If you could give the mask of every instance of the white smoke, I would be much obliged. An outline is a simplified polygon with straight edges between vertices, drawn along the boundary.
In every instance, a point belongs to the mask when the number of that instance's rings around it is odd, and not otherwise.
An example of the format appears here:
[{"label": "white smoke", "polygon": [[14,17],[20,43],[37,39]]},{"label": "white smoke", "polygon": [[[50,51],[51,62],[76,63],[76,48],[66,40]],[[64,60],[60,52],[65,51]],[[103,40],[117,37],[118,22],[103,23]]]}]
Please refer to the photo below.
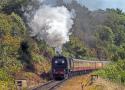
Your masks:
[{"label": "white smoke", "polygon": [[46,41],[47,44],[52,47],[60,47],[65,43],[69,41],[69,35],[71,34],[70,29],[71,29],[73,24],[73,20],[71,19],[73,19],[71,11],[70,13],[67,8],[63,6],[57,7],[52,7],[47,5],[43,5],[45,6],[40,7],[35,13],[28,24],[32,30],[31,31],[31,36],[36,37],[37,37],[37,39]]}]

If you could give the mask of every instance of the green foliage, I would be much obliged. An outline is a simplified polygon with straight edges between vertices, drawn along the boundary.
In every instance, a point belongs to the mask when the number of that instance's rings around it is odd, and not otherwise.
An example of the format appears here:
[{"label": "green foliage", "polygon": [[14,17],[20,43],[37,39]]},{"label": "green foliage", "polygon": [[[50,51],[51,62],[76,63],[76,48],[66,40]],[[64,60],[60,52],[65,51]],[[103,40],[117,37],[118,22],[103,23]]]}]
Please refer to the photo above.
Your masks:
[{"label": "green foliage", "polygon": [[[112,32],[111,36],[112,36],[113,43],[109,42],[106,42],[107,45],[105,46],[102,45],[108,52],[110,54],[108,54],[112,61],[116,61],[114,62],[113,63],[109,65],[105,68],[96,72],[96,74],[97,74],[103,77],[103,78],[107,78],[111,80],[119,83],[124,83],[125,85],[125,60],[124,62],[125,58],[125,50],[124,46],[125,40],[125,15],[121,10],[117,9],[116,10],[112,9],[107,9],[108,14],[109,12],[108,19],[106,20],[104,25],[110,28],[111,33]],[[104,35],[107,36],[107,35],[108,34]],[[108,44],[108,47],[105,47],[107,46]],[[103,31],[102,29],[101,31]],[[107,38],[106,36],[105,38]]]},{"label": "green foliage", "polygon": [[22,41],[25,34],[26,30],[24,23],[21,18],[17,15],[13,13],[12,15],[8,15],[0,13],[0,36],[1,34],[0,39],[0,56],[3,57],[9,56],[10,57],[14,55],[15,55],[15,57],[17,56],[17,52],[20,46],[20,42]]},{"label": "green foliage", "polygon": [[119,31],[115,34],[115,38],[114,41],[116,46],[119,46],[123,44],[124,42],[125,44],[125,37],[124,39],[125,35],[125,32],[123,30],[119,29]]},{"label": "green foliage", "polygon": [[121,58],[119,59],[123,59],[121,60],[125,59],[125,50],[122,48],[120,48],[117,53],[119,54],[117,55]]},{"label": "green foliage", "polygon": [[71,35],[70,40],[64,47],[65,47],[64,54],[68,55],[69,53],[70,55],[71,56],[75,58],[82,58],[87,55],[87,53],[86,48],[85,48],[83,43],[79,40],[79,38],[72,36]]},{"label": "green foliage", "polygon": [[[0,90],[1,88],[1,85],[5,84],[5,87],[3,85],[2,87],[6,88],[12,88],[10,87],[14,88],[14,79],[13,75],[21,70],[22,70],[23,67],[21,63],[18,59],[18,50],[20,46],[20,44],[23,40],[25,35],[26,29],[25,25],[23,21],[17,14],[13,13],[11,15],[7,15],[2,13],[0,13]],[[9,89],[5,89],[7,90]]]},{"label": "green foliage", "polygon": [[[20,46],[20,44],[23,40],[25,38],[26,28],[24,23],[21,17],[20,17],[16,14],[14,12],[18,11],[20,7],[21,3],[22,3],[26,0],[0,0],[0,90],[3,90],[3,87],[6,90],[10,89],[13,90],[14,90],[14,78],[15,73],[20,72],[18,71],[22,70],[23,66],[19,60],[18,59],[19,55],[18,54],[18,50]],[[5,14],[6,13],[8,14]]]},{"label": "green foliage", "polygon": [[41,54],[44,54],[42,55],[48,58],[51,59],[51,57],[55,55],[55,53],[54,48],[49,47],[44,41],[38,41],[37,44],[38,46],[36,47],[38,47]]},{"label": "green foliage", "polygon": [[[11,30],[12,26],[11,24],[10,26],[10,24],[12,20],[13,19],[9,18],[11,17],[4,14],[0,13],[0,28],[1,32],[5,33],[6,32],[10,30]],[[3,32],[3,30],[4,30],[4,31]]]},{"label": "green foliage", "polygon": [[121,45],[118,49],[117,47],[115,51],[114,49],[114,55],[112,57],[113,62],[114,61],[118,61],[119,59],[124,60],[125,58],[125,51],[124,46]]},{"label": "green foliage", "polygon": [[102,77],[104,78],[108,78],[110,80],[120,83],[124,83],[125,85],[125,62],[121,60],[120,60],[117,62],[113,63],[109,65],[105,68],[94,73],[97,74]]},{"label": "green foliage", "polygon": [[7,90],[11,89],[12,90],[16,90],[16,86],[14,84],[14,80],[13,82],[1,81],[0,82],[0,90],[4,90],[3,89]]},{"label": "green foliage", "polygon": [[6,70],[2,69],[0,69],[0,90],[2,90],[4,88],[5,90],[12,89],[10,90],[15,90],[14,79],[10,76]]},{"label": "green foliage", "polygon": [[[75,22],[76,22],[74,26],[75,28],[74,32],[72,36],[70,36],[70,41],[64,45],[63,52],[64,56],[70,56],[75,58],[88,59],[92,58],[93,59],[98,56],[104,58],[105,56],[115,62],[104,69],[95,73],[99,74],[105,78],[108,78],[114,81],[125,83],[125,65],[124,61],[125,57],[125,14],[119,9],[108,9],[105,11],[107,14],[107,18],[104,22],[104,23],[93,24],[91,18],[89,20],[85,19],[84,20],[82,19],[84,15],[77,15],[76,18]],[[14,74],[24,69],[28,66],[33,69],[34,67],[36,71],[36,73],[40,72],[48,72],[50,69],[50,64],[47,60],[53,58],[51,57],[55,55],[55,53],[54,49],[50,47],[43,41],[37,41],[32,39],[28,36],[26,36],[26,29],[25,24],[20,16],[23,14],[21,10],[21,6],[27,7],[27,4],[35,4],[34,1],[28,0],[0,0],[0,86],[3,82],[8,84],[11,80],[13,84],[13,78],[12,78]],[[87,31],[88,33],[90,29],[94,29],[92,28],[96,29],[91,32],[96,36],[94,38],[96,43],[90,42],[92,45],[88,46],[83,42],[84,38],[83,38]],[[87,16],[87,14],[90,18],[91,16],[89,11],[86,12],[79,7],[78,8],[83,14],[86,13],[84,18],[88,17]],[[26,76],[26,77],[30,76],[31,77],[33,76],[33,72],[31,73],[29,72]],[[84,21],[89,22],[89,26],[85,23],[83,25]],[[119,61],[120,58],[123,61]],[[89,40],[89,38],[86,39]],[[39,7],[34,7],[37,8]]]},{"label": "green foliage", "polygon": [[13,12],[18,13],[16,14],[22,15],[22,11],[21,10],[22,5],[26,3],[28,0],[0,0],[0,11],[5,13],[10,14]]},{"label": "green foliage", "polygon": [[13,15],[8,15],[0,13],[0,33],[2,34],[0,34],[2,38],[2,35],[6,35],[17,36],[17,35],[21,36],[22,34],[22,37],[25,35],[26,29],[25,25],[21,18],[17,15],[14,13],[11,14]]},{"label": "green foliage", "polygon": [[[113,42],[113,36],[114,38],[113,33],[111,28],[106,26],[101,26],[101,25],[97,27],[97,31],[96,35],[97,39],[97,43],[102,43],[100,44],[102,45],[106,45],[108,42],[108,44],[112,44]],[[99,39],[99,42],[98,41]]]},{"label": "green foliage", "polygon": [[95,34],[96,38],[96,47],[99,48],[103,49],[105,53],[106,55],[107,53],[107,58],[112,59],[114,61],[118,61],[118,59],[124,59],[124,48],[123,50],[122,45],[124,45],[125,41],[125,15],[121,10],[117,9],[116,10],[114,9],[107,9],[106,12],[108,13],[107,18],[104,23],[105,24],[97,25]]},{"label": "green foliage", "polygon": [[16,14],[14,13],[12,13],[11,16],[13,20],[13,22],[16,22],[13,24],[13,28],[11,29],[14,29],[17,36],[17,33],[19,37],[20,35],[23,39],[25,34],[26,34],[26,30],[25,23],[24,24],[23,19]]},{"label": "green foliage", "polygon": [[44,60],[46,60],[45,57],[38,54],[33,53],[32,55],[34,63],[35,62],[40,63]]},{"label": "green foliage", "polygon": [[19,72],[21,70],[22,70],[23,67],[20,61],[15,58],[11,57],[12,58],[9,57],[5,57],[7,58],[1,61],[3,62],[1,62],[3,66],[2,68],[4,68],[9,74],[13,74]]},{"label": "green foliage", "polygon": [[4,69],[0,69],[0,81],[8,81],[12,80],[12,79]]},{"label": "green foliage", "polygon": [[20,46],[20,44],[22,41],[24,37],[26,29],[24,24],[21,18],[17,15],[13,13],[12,15],[8,15],[0,13],[0,32],[2,33],[0,39],[1,40],[0,45],[0,66],[1,68],[5,68],[6,71],[11,74],[15,73],[21,69],[21,67],[22,67],[20,62],[18,60],[17,62],[18,54],[18,50]]},{"label": "green foliage", "polygon": [[4,7],[8,5],[10,5],[18,3],[22,1],[23,0],[13,0],[15,1],[11,0],[0,0],[1,3],[0,4],[1,8],[3,6]]},{"label": "green foliage", "polygon": [[114,39],[115,45],[119,46],[124,43],[125,43],[125,37],[124,39],[125,35],[125,30],[124,32],[125,28],[125,24],[124,26],[125,22],[125,17],[124,13],[117,13],[119,12],[118,8],[117,10],[109,10],[107,12],[109,11],[109,15],[107,20],[105,21],[105,25],[111,28],[113,33],[114,33],[114,37],[115,35]]}]

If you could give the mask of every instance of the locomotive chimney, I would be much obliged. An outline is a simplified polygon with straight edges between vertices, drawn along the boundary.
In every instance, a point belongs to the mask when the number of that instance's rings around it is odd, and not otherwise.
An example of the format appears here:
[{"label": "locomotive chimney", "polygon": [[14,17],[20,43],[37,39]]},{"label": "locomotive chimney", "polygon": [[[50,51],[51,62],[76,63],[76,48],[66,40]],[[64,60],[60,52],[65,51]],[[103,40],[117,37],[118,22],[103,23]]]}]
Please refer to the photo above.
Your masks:
[{"label": "locomotive chimney", "polygon": [[62,47],[60,46],[61,47],[57,47],[55,48],[55,52],[57,55],[61,55],[62,51]]}]

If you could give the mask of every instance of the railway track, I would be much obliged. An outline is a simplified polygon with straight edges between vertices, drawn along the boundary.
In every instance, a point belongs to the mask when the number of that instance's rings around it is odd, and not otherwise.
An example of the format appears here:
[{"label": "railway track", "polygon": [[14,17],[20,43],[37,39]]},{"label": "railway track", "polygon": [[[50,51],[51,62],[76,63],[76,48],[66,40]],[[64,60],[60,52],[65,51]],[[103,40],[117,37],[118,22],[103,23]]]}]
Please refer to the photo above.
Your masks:
[{"label": "railway track", "polygon": [[32,90],[57,90],[55,89],[61,85],[61,84],[67,80],[72,78],[73,77],[80,75],[84,75],[89,73],[91,72],[88,71],[84,72],[72,72],[70,77],[68,79],[60,80],[62,81],[57,81],[53,80],[49,82],[39,86],[33,89],[29,89]]},{"label": "railway track", "polygon": [[56,88],[60,86],[65,80],[59,81],[53,81],[55,80],[51,81],[45,84],[40,86],[33,89],[31,90],[56,90]]}]

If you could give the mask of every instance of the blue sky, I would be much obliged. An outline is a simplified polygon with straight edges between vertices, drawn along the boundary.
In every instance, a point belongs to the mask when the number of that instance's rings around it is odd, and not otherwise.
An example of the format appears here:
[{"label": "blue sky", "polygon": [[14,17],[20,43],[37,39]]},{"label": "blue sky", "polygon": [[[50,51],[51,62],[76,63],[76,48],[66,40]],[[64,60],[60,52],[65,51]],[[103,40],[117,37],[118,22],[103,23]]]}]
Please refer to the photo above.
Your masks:
[{"label": "blue sky", "polygon": [[91,10],[103,9],[110,8],[119,8],[123,10],[124,12],[125,10],[125,0],[77,0],[79,3],[84,5],[90,9]]}]

